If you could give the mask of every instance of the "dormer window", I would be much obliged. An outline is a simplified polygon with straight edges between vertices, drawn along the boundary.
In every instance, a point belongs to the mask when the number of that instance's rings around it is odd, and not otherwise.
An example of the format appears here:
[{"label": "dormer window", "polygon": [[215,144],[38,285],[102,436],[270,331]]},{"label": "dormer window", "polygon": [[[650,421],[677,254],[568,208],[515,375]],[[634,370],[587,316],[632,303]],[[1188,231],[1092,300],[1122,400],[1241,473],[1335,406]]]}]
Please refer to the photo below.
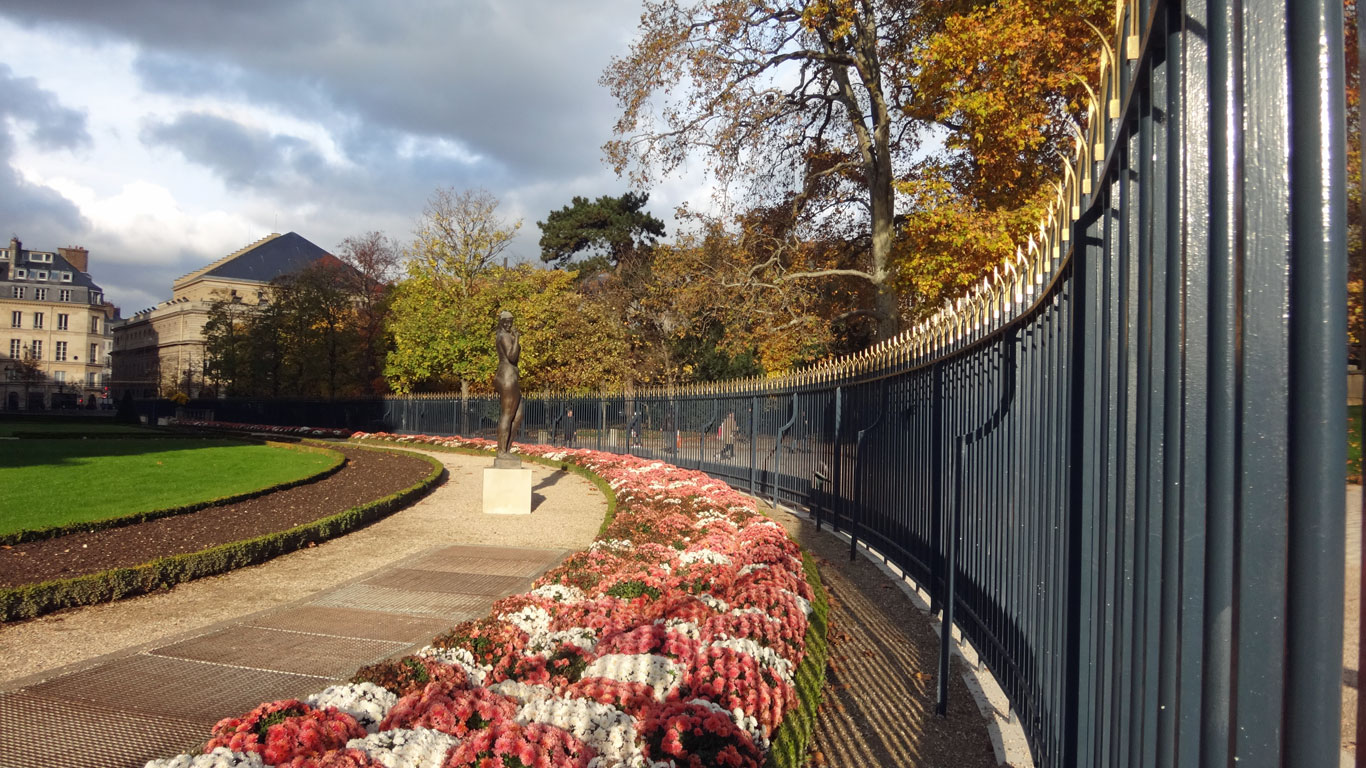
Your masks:
[{"label": "dormer window", "polygon": [[27,270],[23,268],[17,268],[14,272],[15,279],[27,279]]},{"label": "dormer window", "polygon": [[63,271],[61,274],[61,282],[67,283],[72,282],[73,276],[71,272],[67,271]]},{"label": "dormer window", "polygon": [[35,270],[35,279],[41,281],[45,281],[48,279],[49,273],[44,270]]}]

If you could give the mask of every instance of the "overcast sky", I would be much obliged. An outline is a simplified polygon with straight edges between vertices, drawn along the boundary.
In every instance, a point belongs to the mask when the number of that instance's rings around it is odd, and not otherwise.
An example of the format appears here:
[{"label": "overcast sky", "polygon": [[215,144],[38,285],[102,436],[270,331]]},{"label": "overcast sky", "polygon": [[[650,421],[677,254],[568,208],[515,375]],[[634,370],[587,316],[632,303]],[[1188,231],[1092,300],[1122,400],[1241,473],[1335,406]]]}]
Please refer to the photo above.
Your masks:
[{"label": "overcast sky", "polygon": [[[90,273],[126,316],[171,297],[170,281],[273,232],[295,232],[331,251],[347,236],[377,229],[405,243],[428,195],[437,187],[486,188],[502,201],[501,213],[524,221],[512,258],[537,259],[538,221],[576,196],[618,195],[629,187],[603,163],[600,147],[609,137],[617,109],[597,79],[612,56],[625,54],[640,15],[639,0],[448,0],[395,4],[355,0],[4,0],[0,19],[0,241],[16,234],[31,250],[81,244],[90,250]],[[678,179],[651,191],[650,210],[671,225],[676,204],[704,205],[709,195],[696,180]]]}]

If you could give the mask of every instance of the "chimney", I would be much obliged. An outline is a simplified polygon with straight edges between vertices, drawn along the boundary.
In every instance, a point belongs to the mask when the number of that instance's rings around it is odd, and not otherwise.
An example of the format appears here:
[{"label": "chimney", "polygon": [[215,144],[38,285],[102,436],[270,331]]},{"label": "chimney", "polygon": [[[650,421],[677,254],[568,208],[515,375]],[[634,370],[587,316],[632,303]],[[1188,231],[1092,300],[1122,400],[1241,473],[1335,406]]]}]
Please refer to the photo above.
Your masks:
[{"label": "chimney", "polygon": [[59,255],[63,258],[79,271],[83,273],[88,273],[88,250],[79,246],[72,246],[58,248]]},{"label": "chimney", "polygon": [[22,243],[16,236],[12,236],[10,243],[11,258],[12,258],[16,264],[22,247]]}]

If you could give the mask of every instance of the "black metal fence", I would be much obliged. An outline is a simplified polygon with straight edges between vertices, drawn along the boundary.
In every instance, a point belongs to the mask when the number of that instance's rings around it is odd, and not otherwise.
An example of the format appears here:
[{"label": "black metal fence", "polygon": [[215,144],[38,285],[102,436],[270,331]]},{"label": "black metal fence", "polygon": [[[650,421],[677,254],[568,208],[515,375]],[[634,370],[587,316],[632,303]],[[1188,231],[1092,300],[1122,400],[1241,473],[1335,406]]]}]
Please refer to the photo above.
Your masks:
[{"label": "black metal fence", "polygon": [[[981,655],[1018,711],[1039,766],[1330,766],[1338,763],[1342,628],[1345,390],[1345,229],[1342,4],[1334,1],[1239,0],[1228,2],[1139,2],[1122,7],[1102,63],[1102,85],[1060,195],[1039,233],[973,295],[906,334],[865,354],[785,379],[627,396],[526,399],[524,439],[633,453],[703,470],[763,497],[803,508],[883,552],[923,585]],[[394,431],[495,436],[497,406],[491,399],[423,398],[386,400],[383,422]]]}]

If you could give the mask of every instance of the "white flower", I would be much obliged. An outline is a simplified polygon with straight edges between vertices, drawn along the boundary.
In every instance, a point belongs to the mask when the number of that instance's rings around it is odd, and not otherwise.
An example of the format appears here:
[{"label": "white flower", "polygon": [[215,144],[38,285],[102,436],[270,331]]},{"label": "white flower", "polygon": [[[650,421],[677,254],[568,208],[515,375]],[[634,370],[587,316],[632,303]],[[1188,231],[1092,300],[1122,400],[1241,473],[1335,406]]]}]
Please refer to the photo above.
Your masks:
[{"label": "white flower", "polygon": [[742,567],[739,572],[738,576],[744,576],[756,571],[769,568],[770,566],[765,563],[752,563]]},{"label": "white flower", "polygon": [[702,593],[696,596],[702,602],[712,609],[719,612],[726,612],[731,610],[726,602],[707,593]]},{"label": "white flower", "polygon": [[665,656],[645,654],[607,654],[598,658],[585,668],[582,677],[602,677],[622,682],[635,682],[650,685],[654,690],[656,698],[661,701],[680,684],[684,667]]},{"label": "white flower", "polygon": [[506,621],[513,624],[531,636],[548,633],[551,620],[549,612],[540,606],[531,605],[526,606],[515,612],[503,613],[498,616],[499,620]]},{"label": "white flower", "polygon": [[442,768],[449,750],[460,743],[458,738],[435,730],[420,727],[413,729],[397,729],[379,732],[362,739],[353,739],[346,744],[348,748],[359,749],[388,768]]},{"label": "white flower", "polygon": [[218,747],[208,753],[196,755],[184,754],[165,759],[154,759],[147,762],[143,768],[266,768],[259,753],[249,753],[235,752],[225,747]]},{"label": "white flower", "polygon": [[492,670],[491,666],[481,665],[468,650],[461,648],[439,648],[428,645],[417,651],[415,655],[462,667],[465,671],[472,685],[482,685],[485,678]]},{"label": "white flower", "polygon": [[756,717],[748,715],[741,709],[727,710],[718,704],[705,699],[698,698],[690,701],[690,704],[702,706],[712,711],[726,715],[742,730],[749,734],[754,742],[762,750],[766,752],[769,746],[769,739],[763,728],[758,722]]},{"label": "white flower", "polygon": [[[731,563],[731,558],[722,553],[707,549],[700,549],[683,552],[679,557],[680,564],[686,565],[696,562],[703,562],[711,564],[728,565]],[[744,572],[742,569],[742,576]]]},{"label": "white flower", "polygon": [[333,685],[321,692],[308,696],[305,702],[316,708],[333,707],[352,716],[368,733],[376,733],[379,724],[398,699],[397,695],[380,686],[367,682],[357,684]]},{"label": "white flower", "polygon": [[792,663],[781,657],[772,648],[764,646],[749,638],[723,638],[709,643],[713,647],[728,648],[751,656],[760,664],[770,669],[780,676],[786,683],[793,684]]},{"label": "white flower", "polygon": [[670,618],[668,619],[658,619],[655,623],[661,623],[669,630],[694,640],[701,640],[701,627],[694,623],[680,618]]},{"label": "white flower", "polygon": [[795,593],[784,589],[782,592],[791,596],[797,603],[807,617],[810,617],[813,611],[810,601]]},{"label": "white flower", "polygon": [[585,699],[546,698],[529,702],[518,712],[516,719],[523,723],[538,722],[555,726],[570,732],[593,748],[604,760],[594,765],[607,766],[643,766],[643,758],[636,743],[635,718],[612,706]]},{"label": "white flower", "polygon": [[570,604],[584,601],[587,597],[582,590],[573,586],[552,583],[543,585],[532,590],[528,593],[532,596]]}]

